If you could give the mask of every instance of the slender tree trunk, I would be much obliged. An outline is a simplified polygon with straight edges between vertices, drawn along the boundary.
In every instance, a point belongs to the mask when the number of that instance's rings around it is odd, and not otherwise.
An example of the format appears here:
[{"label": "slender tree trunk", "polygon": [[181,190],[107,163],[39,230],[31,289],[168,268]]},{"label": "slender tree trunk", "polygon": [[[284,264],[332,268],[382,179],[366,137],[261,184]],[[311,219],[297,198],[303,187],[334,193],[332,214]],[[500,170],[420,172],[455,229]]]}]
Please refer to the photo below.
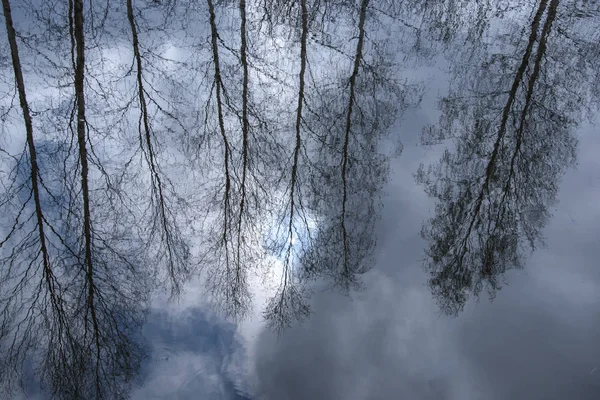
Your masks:
[{"label": "slender tree trunk", "polygon": [[342,230],[343,248],[343,264],[344,274],[346,278],[350,277],[350,273],[348,263],[348,236],[346,224],[347,193],[348,189],[347,176],[349,149],[349,144],[352,126],[352,113],[355,100],[356,82],[359,73],[360,65],[363,55],[363,48],[365,32],[364,24],[365,26],[366,12],[370,0],[362,0],[358,27],[359,33],[355,55],[353,69],[350,79],[349,97],[346,116],[344,143],[342,154],[342,165],[341,172],[343,193],[342,198],[341,226]]},{"label": "slender tree trunk", "polygon": [[93,332],[96,350],[96,390],[100,394],[100,354],[101,348],[99,326],[98,320],[96,315],[95,298],[94,266],[92,255],[93,249],[91,216],[88,179],[88,157],[86,144],[87,140],[85,98],[84,92],[85,80],[85,53],[83,0],[74,0],[72,9],[74,26],[72,30],[75,47],[75,77],[74,81],[75,91],[75,100],[77,111],[77,137],[81,170],[81,187],[83,202],[83,231],[85,243],[85,260],[87,280],[87,308],[91,315]]},{"label": "slender tree trunk", "polygon": [[525,100],[525,104],[523,107],[517,130],[517,140],[511,161],[510,173],[507,182],[507,186],[514,173],[515,162],[520,150],[523,140],[523,133],[526,121],[525,121],[532,103],[532,99],[536,83],[540,72],[541,64],[545,54],[547,46],[547,40],[554,20],[556,16],[556,12],[559,1],[557,0],[552,0],[549,6],[547,17],[542,30],[540,41],[538,45],[534,66],[531,74],[528,80],[528,85]]},{"label": "slender tree trunk", "polygon": [[[523,142],[523,135],[526,123],[527,116],[532,103],[532,99],[536,83],[539,76],[542,61],[546,51],[547,43],[547,39],[551,29],[552,24],[556,15],[556,11],[558,4],[558,0],[552,0],[549,6],[547,16],[542,29],[541,35],[536,54],[532,72],[528,79],[527,91],[525,97],[525,103],[520,113],[519,124],[516,131],[516,142],[511,159],[509,173],[504,186],[502,199],[500,204],[503,205],[511,189],[511,183],[515,173],[515,166],[517,158],[520,153]],[[498,209],[497,221],[502,221],[504,215],[499,214],[505,210],[502,206]],[[494,232],[498,229],[499,225],[497,222],[494,227]],[[483,272],[491,275],[492,270],[487,270]]]},{"label": "slender tree trunk", "polygon": [[305,76],[307,65],[308,18],[307,13],[306,0],[300,0],[301,23],[300,58],[300,70],[298,78],[298,88],[295,130],[295,141],[291,174],[289,182],[289,205],[285,209],[290,211],[287,217],[285,242],[283,246],[283,268],[281,282],[277,294],[271,298],[264,314],[269,322],[269,326],[279,333],[294,320],[299,320],[309,314],[309,309],[302,298],[300,293],[294,285],[292,264],[293,260],[294,221],[300,200],[298,180],[298,173],[302,143],[302,127],[303,109],[305,101]]},{"label": "slender tree trunk", "polygon": [[287,247],[284,265],[284,282],[283,286],[284,290],[291,278],[292,271],[290,266],[292,254],[294,229],[293,225],[296,208],[297,195],[299,158],[302,142],[302,115],[304,103],[305,89],[305,76],[307,61],[307,46],[308,28],[306,0],[300,0],[302,28],[301,35],[300,69],[299,76],[299,84],[295,128],[295,143],[292,168],[290,182],[290,208],[287,230]]},{"label": "slender tree trunk", "polygon": [[502,141],[505,135],[511,108],[515,101],[517,92],[527,68],[533,49],[534,45],[537,40],[540,21],[547,6],[548,0],[541,0],[540,4],[531,25],[531,31],[526,49],[510,90],[507,101],[504,107],[501,120],[493,150],[489,161],[486,168],[486,174],[484,182],[479,192],[471,219],[463,240],[462,248],[459,257],[459,265],[461,265],[464,257],[468,249],[467,242],[468,241],[476,221],[495,169],[497,159]]},{"label": "slender tree trunk", "polygon": [[242,222],[246,204],[246,186],[248,162],[249,144],[248,96],[249,96],[248,85],[247,39],[246,16],[246,0],[240,0],[239,7],[241,20],[240,31],[241,44],[240,47],[240,55],[243,72],[242,95],[242,170],[241,191],[239,207],[239,214],[237,224],[237,235],[236,276],[236,285],[242,285],[242,268],[240,256],[242,237]]},{"label": "slender tree trunk", "polygon": [[[213,59],[214,77],[214,86],[215,84],[219,132],[222,140],[224,162],[224,176],[225,184],[222,202],[223,206],[223,220],[221,236],[221,245],[224,249],[226,282],[229,284],[233,281],[231,275],[235,273],[232,269],[229,248],[231,244],[231,239],[230,235],[231,225],[230,217],[232,213],[231,206],[231,156],[229,139],[225,127],[223,105],[224,87],[222,79],[218,45],[219,36],[216,21],[216,16],[213,1],[207,0],[209,11],[209,20],[211,31],[211,43]],[[225,289],[226,297],[226,302],[233,302],[234,311],[234,315],[241,306],[238,294],[240,288],[233,286]]]},{"label": "slender tree trunk", "polygon": [[132,44],[137,70],[137,75],[138,97],[141,115],[141,128],[143,128],[143,136],[144,140],[140,142],[140,146],[146,157],[150,170],[153,189],[159,209],[160,223],[167,251],[167,262],[168,272],[171,282],[172,295],[178,295],[181,289],[181,284],[178,269],[177,271],[176,255],[174,250],[173,235],[169,228],[168,213],[163,190],[163,183],[159,171],[158,164],[156,160],[152,142],[152,131],[150,125],[144,87],[142,59],[139,48],[139,41],[132,0],[126,1],[128,19],[132,35]]},{"label": "slender tree trunk", "polygon": [[26,130],[27,145],[29,150],[29,156],[31,175],[31,181],[35,208],[37,227],[45,281],[51,300],[53,308],[60,312],[62,309],[62,301],[56,292],[56,281],[51,266],[50,258],[46,241],[45,226],[45,219],[40,199],[39,178],[39,169],[37,161],[37,155],[34,141],[32,120],[29,105],[27,99],[25,86],[16,38],[16,34],[13,23],[11,9],[9,0],[2,0],[6,28],[11,54],[12,62],[18,93]]}]

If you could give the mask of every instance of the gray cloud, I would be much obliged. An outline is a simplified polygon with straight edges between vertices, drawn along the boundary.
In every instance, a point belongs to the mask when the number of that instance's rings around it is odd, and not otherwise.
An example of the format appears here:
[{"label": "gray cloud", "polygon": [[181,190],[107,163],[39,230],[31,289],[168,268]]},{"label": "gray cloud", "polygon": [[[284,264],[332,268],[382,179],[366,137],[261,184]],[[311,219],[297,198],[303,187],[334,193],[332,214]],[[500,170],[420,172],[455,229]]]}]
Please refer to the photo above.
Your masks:
[{"label": "gray cloud", "polygon": [[[270,400],[323,399],[483,399],[600,399],[600,275],[596,261],[600,255],[599,197],[596,154],[600,151],[600,142],[590,126],[580,130],[581,148],[578,169],[566,175],[554,218],[545,231],[547,247],[536,252],[522,271],[513,271],[507,276],[508,284],[491,304],[484,296],[479,302],[470,304],[457,319],[441,316],[425,285],[426,276],[420,267],[423,244],[418,234],[421,222],[427,217],[430,204],[410,176],[420,161],[437,156],[421,149],[407,147],[403,156],[396,163],[379,232],[380,241],[378,264],[365,278],[365,290],[352,296],[352,300],[330,292],[320,293],[313,300],[314,315],[306,324],[294,328],[278,339],[268,332],[263,332],[258,342],[255,373],[258,381],[257,398]],[[426,116],[414,115],[407,125],[418,126]],[[589,185],[590,175],[595,178],[595,184]]]}]

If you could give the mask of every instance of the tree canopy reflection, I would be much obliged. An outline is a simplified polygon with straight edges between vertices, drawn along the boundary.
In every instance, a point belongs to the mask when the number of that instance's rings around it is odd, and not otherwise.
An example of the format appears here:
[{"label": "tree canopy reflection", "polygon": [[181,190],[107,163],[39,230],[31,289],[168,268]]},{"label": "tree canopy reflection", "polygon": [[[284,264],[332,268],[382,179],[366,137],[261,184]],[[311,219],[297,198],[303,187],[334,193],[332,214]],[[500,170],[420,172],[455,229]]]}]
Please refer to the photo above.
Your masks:
[{"label": "tree canopy reflection", "polygon": [[[437,200],[435,215],[423,226],[422,235],[428,242],[426,266],[431,275],[430,285],[444,312],[455,314],[461,310],[471,295],[476,296],[485,288],[493,298],[502,285],[505,272],[510,269],[523,267],[526,254],[542,242],[542,231],[551,214],[549,208],[555,200],[562,174],[576,161],[577,140],[573,135],[575,126],[593,105],[597,94],[591,91],[598,73],[586,50],[599,51],[594,36],[572,36],[575,21],[582,22],[570,14],[572,8],[562,7],[559,0],[542,0],[535,5],[531,17],[522,26],[516,22],[505,31],[483,35],[481,39],[468,42],[466,48],[459,52],[449,95],[440,101],[442,113],[439,123],[424,130],[423,141],[430,145],[450,138],[454,142],[437,164],[426,167],[422,165],[417,176],[429,194]],[[460,55],[466,55],[476,62],[461,63]],[[597,37],[598,24],[590,26]]]}]

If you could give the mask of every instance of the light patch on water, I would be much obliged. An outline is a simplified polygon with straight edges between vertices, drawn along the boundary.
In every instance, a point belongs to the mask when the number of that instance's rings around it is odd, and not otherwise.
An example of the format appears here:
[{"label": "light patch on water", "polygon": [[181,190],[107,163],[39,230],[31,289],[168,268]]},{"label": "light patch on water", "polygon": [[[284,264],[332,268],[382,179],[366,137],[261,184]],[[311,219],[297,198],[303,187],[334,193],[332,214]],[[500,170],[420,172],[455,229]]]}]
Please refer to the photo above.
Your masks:
[{"label": "light patch on water", "polygon": [[292,220],[291,233],[289,227],[289,215],[286,215],[285,218],[280,219],[278,223],[273,224],[265,236],[266,242],[274,242],[285,245],[278,254],[276,252],[276,257],[280,259],[284,259],[286,249],[290,246],[298,252],[303,250],[310,242],[316,231],[317,225],[317,219],[306,212],[303,216],[295,215]]}]

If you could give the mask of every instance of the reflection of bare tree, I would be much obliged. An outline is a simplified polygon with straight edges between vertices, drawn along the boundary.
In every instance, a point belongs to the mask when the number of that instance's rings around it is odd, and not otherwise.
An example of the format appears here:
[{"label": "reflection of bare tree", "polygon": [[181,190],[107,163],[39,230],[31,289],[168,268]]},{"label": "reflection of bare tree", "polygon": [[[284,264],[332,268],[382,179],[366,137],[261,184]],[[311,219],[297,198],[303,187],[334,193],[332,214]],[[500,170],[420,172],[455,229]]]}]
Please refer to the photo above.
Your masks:
[{"label": "reflection of bare tree", "polygon": [[[55,150],[36,139],[31,109],[26,96],[26,90],[9,0],[3,0],[3,6],[14,71],[26,133],[27,151],[19,158],[13,158],[14,168],[8,178],[2,198],[4,218],[13,218],[12,226],[0,243],[2,254],[0,312],[2,316],[0,370],[4,389],[12,390],[14,384],[21,382],[20,374],[26,365],[33,365],[36,376],[55,395],[62,398],[122,398],[127,396],[127,385],[136,374],[142,353],[131,335],[144,320],[143,304],[146,294],[144,274],[138,270],[138,256],[132,239],[124,247],[120,235],[124,229],[112,224],[118,210],[103,209],[100,202],[95,202],[90,174],[100,172],[88,146],[90,142],[85,101],[85,69],[84,6],[81,0],[69,2],[69,32],[73,53],[73,78],[75,93],[71,121],[76,118],[74,139],[70,145],[78,149],[72,157],[69,150]],[[60,177],[60,170],[71,171],[72,177]],[[57,165],[47,164],[55,156],[59,156]],[[103,227],[96,224],[99,219],[104,222]],[[26,167],[29,173],[20,173]]]},{"label": "reflection of bare tree", "polygon": [[[374,230],[377,219],[381,190],[387,178],[387,159],[380,147],[399,111],[414,101],[414,88],[395,81],[390,72],[391,65],[385,61],[390,58],[381,42],[372,42],[367,28],[370,11],[370,1],[362,1],[358,12],[356,43],[352,50],[350,76],[346,75],[340,71],[336,73],[336,86],[321,91],[321,103],[312,109],[319,111],[310,115],[314,125],[311,134],[319,144],[314,169],[319,171],[318,179],[311,179],[315,192],[320,194],[312,199],[321,221],[315,240],[318,245],[311,248],[303,258],[304,273],[308,276],[326,276],[333,280],[334,285],[346,291],[360,285],[359,275],[372,267],[372,256],[376,243]],[[374,26],[377,20],[369,20]]]},{"label": "reflection of bare tree", "polygon": [[[373,16],[369,0],[362,0],[357,7],[338,8],[338,16],[351,26],[356,35],[349,44],[337,43],[334,48],[317,40],[313,42],[307,2],[301,0],[297,10],[302,22],[299,29],[300,39],[299,73],[294,118],[295,141],[288,170],[290,175],[285,188],[285,210],[279,224],[286,227],[273,247],[282,259],[284,274],[279,290],[268,306],[265,315],[272,326],[280,330],[295,320],[304,318],[308,313],[304,290],[306,282],[315,279],[329,281],[345,291],[361,286],[359,275],[372,267],[371,257],[375,246],[374,227],[377,220],[380,193],[387,176],[387,159],[379,147],[399,110],[412,100],[413,88],[402,85],[391,77],[389,58],[382,40],[375,40],[376,19],[371,20],[372,37],[368,34],[367,21]],[[334,68],[326,72],[313,70],[312,64],[318,65],[324,52],[336,60]],[[335,37],[341,33],[348,34],[348,26],[331,24],[322,23],[332,30],[323,34]],[[315,18],[322,21],[320,13],[332,13],[336,7],[331,4],[319,10]]]},{"label": "reflection of bare tree", "polygon": [[[509,54],[483,54],[484,62],[462,72],[457,84],[441,102],[443,114],[438,125],[425,130],[424,142],[432,142],[454,137],[456,145],[453,151],[447,150],[437,165],[419,169],[418,179],[424,184],[429,195],[437,199],[435,216],[423,227],[422,235],[429,243],[426,265],[431,274],[430,284],[444,311],[453,314],[461,310],[471,293],[476,296],[485,287],[492,297],[501,286],[503,274],[511,267],[522,267],[524,253],[539,243],[542,229],[550,215],[548,208],[554,200],[558,189],[558,179],[575,159],[576,140],[571,133],[574,122],[569,113],[577,111],[567,106],[573,99],[557,97],[566,83],[553,80],[553,31],[559,0],[540,0],[532,18],[528,37],[517,65]],[[557,50],[566,51],[560,58],[569,58],[568,49],[559,45]],[[571,93],[576,99],[581,93]]]},{"label": "reflection of bare tree", "polygon": [[[244,241],[243,236],[245,231],[244,218],[247,214],[248,178],[249,148],[250,123],[248,114],[249,102],[249,72],[247,50],[247,28],[246,5],[245,0],[240,0],[239,6],[240,16],[240,61],[243,70],[242,87],[242,114],[241,118],[242,132],[242,148],[241,150],[242,168],[240,187],[239,208],[236,225],[236,232],[235,277],[235,282],[233,287],[244,287],[245,283],[242,282],[246,275],[244,270],[246,266],[242,264],[246,261],[242,259],[242,252],[248,248],[243,248]],[[237,300],[238,296],[234,293],[233,297],[238,302],[244,300]],[[234,307],[245,308],[234,303]]]},{"label": "reflection of bare tree", "polygon": [[[2,177],[3,226],[10,227],[0,245],[2,254],[0,313],[2,311],[0,375],[12,384],[20,377],[19,365],[30,362],[37,366],[38,377],[60,398],[122,398],[139,365],[141,352],[133,338],[144,318],[144,306],[150,289],[161,285],[164,274],[174,296],[190,276],[192,254],[198,251],[209,289],[219,308],[232,318],[242,317],[251,306],[248,276],[263,267],[282,266],[282,284],[267,306],[265,316],[276,329],[308,316],[306,285],[311,280],[327,279],[346,291],[360,283],[359,275],[371,267],[380,192],[387,175],[387,161],[380,146],[399,109],[408,101],[408,88],[392,79],[392,63],[379,31],[377,15],[369,0],[356,3],[302,0],[298,2],[232,1],[137,3],[131,0],[95,4],[70,0],[60,7],[46,2],[35,15],[32,31],[17,37],[10,17],[9,0],[3,0],[13,65],[25,128],[26,150],[16,157],[1,148],[2,167],[11,166]],[[50,91],[47,110],[38,97],[28,101],[24,84],[31,79],[47,80]],[[260,40],[284,41],[288,57],[281,62],[266,54]],[[36,64],[18,58],[17,43],[36,57]],[[166,26],[185,12],[183,31]],[[265,35],[261,21],[288,33]],[[206,33],[196,37],[198,21],[205,22]],[[173,48],[186,54],[168,59]],[[35,37],[49,38],[48,44],[35,43]],[[261,19],[260,9],[275,11]],[[176,45],[164,45],[165,36]]]},{"label": "reflection of bare tree", "polygon": [[300,319],[306,316],[308,312],[308,307],[302,298],[302,294],[296,286],[292,264],[294,260],[294,234],[298,232],[294,224],[296,217],[303,220],[302,224],[307,226],[305,212],[302,201],[299,184],[299,172],[300,154],[302,146],[302,131],[303,109],[305,101],[305,76],[307,65],[307,52],[308,18],[306,4],[306,0],[300,0],[301,29],[300,50],[300,70],[298,80],[298,89],[295,128],[295,137],[288,193],[289,193],[288,208],[286,212],[287,219],[285,229],[283,250],[279,253],[283,253],[283,278],[277,293],[271,300],[265,312],[266,316],[277,329],[287,325],[294,319]]},{"label": "reflection of bare tree", "polygon": [[342,265],[341,278],[344,283],[353,281],[352,275],[355,271],[358,272],[362,269],[349,266],[348,230],[346,222],[348,201],[348,193],[349,149],[350,135],[352,127],[353,111],[356,93],[356,83],[360,66],[363,56],[363,46],[365,34],[365,22],[367,9],[369,1],[363,0],[361,4],[360,15],[358,27],[359,32],[353,68],[349,81],[349,95],[345,123],[342,153],[341,173],[342,187],[342,202],[340,216],[340,228],[342,235]]},{"label": "reflection of bare tree", "polygon": [[[220,166],[219,181],[210,189],[213,197],[208,201],[214,206],[210,211],[211,224],[205,248],[201,249],[207,264],[208,285],[216,307],[232,318],[243,317],[252,306],[248,283],[249,274],[268,264],[261,249],[262,229],[269,217],[270,210],[275,201],[272,180],[281,164],[280,156],[283,147],[275,138],[269,118],[264,110],[273,107],[255,100],[255,95],[264,102],[272,101],[268,93],[262,93],[264,81],[272,80],[262,59],[256,56],[252,50],[251,34],[247,23],[250,6],[244,0],[237,1],[239,21],[238,27],[221,26],[218,18],[221,12],[226,12],[227,8],[220,9],[217,2],[207,1],[210,30],[209,37],[210,52],[209,56],[210,73],[209,94],[204,109],[205,117],[203,124],[208,147],[213,137],[219,139],[216,148],[221,153],[216,164]],[[239,48],[234,48],[229,42],[239,42]],[[197,153],[202,154],[208,148],[200,147]]]},{"label": "reflection of bare tree", "polygon": [[[360,113],[364,111],[357,102],[357,98],[361,96],[357,87],[359,75],[364,56],[365,22],[369,0],[361,1],[360,14],[358,24],[358,35],[351,73],[347,87],[347,102],[343,107],[343,125],[332,127],[335,133],[331,135],[341,144],[329,148],[340,155],[333,162],[339,162],[339,178],[331,177],[331,190],[339,190],[339,196],[334,197],[340,200],[340,204],[333,205],[332,216],[323,229],[319,239],[325,239],[330,252],[321,262],[332,264],[325,266],[327,270],[334,271],[334,277],[342,287],[348,289],[352,284],[356,284],[356,274],[366,271],[366,265],[362,265],[363,257],[367,257],[372,250],[373,243],[372,239],[362,235],[354,235],[359,230],[372,227],[367,219],[359,221],[349,215],[351,196],[356,194],[357,187],[349,180],[357,178],[356,173],[360,173],[360,159],[364,156],[355,151],[356,140],[360,141],[360,136],[375,135],[376,131],[370,131],[371,127],[364,125],[364,120],[360,121]],[[375,217],[371,196],[366,196],[361,207],[367,210],[371,217]],[[368,158],[375,149],[371,147],[364,155]],[[362,182],[367,186],[372,183],[370,179]],[[334,253],[340,253],[336,258],[330,258]],[[324,136],[323,141],[332,140]],[[358,207],[354,206],[354,212],[358,211]],[[359,114],[358,121],[355,113]]]},{"label": "reflection of bare tree", "polygon": [[215,93],[215,99],[217,114],[218,133],[221,139],[223,178],[220,223],[223,225],[218,228],[218,240],[213,251],[219,254],[215,267],[214,278],[217,293],[224,291],[224,301],[226,307],[232,307],[234,314],[241,312],[247,305],[248,292],[245,280],[240,271],[235,268],[235,263],[231,258],[236,253],[234,241],[235,237],[234,222],[234,202],[232,198],[232,168],[230,136],[225,126],[225,102],[229,101],[222,74],[220,61],[219,36],[213,0],[207,0],[210,17],[212,63],[214,70],[213,86]]},{"label": "reflection of bare tree", "polygon": [[169,181],[161,171],[154,148],[154,134],[148,108],[148,102],[146,98],[148,94],[144,86],[144,72],[136,22],[132,0],[127,0],[126,4],[128,21],[131,29],[133,51],[137,72],[136,78],[138,99],[140,107],[140,119],[138,124],[140,141],[140,145],[150,172],[151,201],[152,207],[149,224],[151,228],[151,239],[158,234],[159,241],[151,240],[152,244],[158,249],[157,254],[154,258],[158,263],[165,259],[167,272],[170,281],[171,291],[173,295],[179,294],[183,282],[185,282],[189,274],[188,260],[189,256],[189,249],[177,224],[174,212],[178,206],[169,204],[167,189]]}]

